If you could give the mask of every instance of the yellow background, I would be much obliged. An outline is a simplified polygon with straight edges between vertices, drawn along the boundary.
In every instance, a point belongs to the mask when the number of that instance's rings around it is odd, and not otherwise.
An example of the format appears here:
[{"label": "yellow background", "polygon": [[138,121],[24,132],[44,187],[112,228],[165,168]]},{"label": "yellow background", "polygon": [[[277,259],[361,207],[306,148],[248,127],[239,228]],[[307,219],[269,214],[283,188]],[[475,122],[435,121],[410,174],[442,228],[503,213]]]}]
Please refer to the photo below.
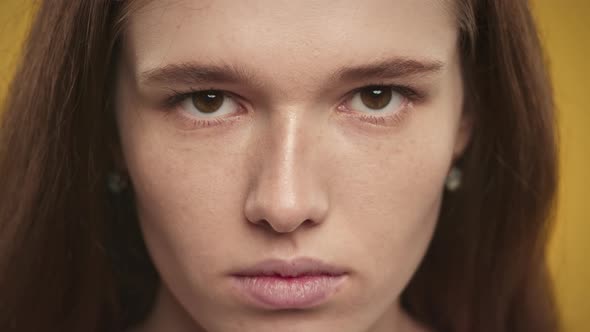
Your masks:
[{"label": "yellow background", "polygon": [[[588,171],[590,164],[590,110],[586,105],[587,100],[583,96],[590,97],[590,0],[534,0],[532,2],[548,57],[548,62],[554,81],[556,101],[558,107],[559,127],[561,139],[560,156],[561,175],[560,195],[557,214],[558,220],[553,238],[549,260],[555,280],[559,302],[566,332],[590,332],[590,248],[590,176]],[[0,101],[2,99],[18,58],[18,51],[33,14],[31,0],[0,0]]]},{"label": "yellow background", "polygon": [[560,156],[561,177],[560,194],[557,214],[558,218],[552,243],[549,260],[554,276],[566,332],[590,332],[590,175],[588,171],[590,166],[590,110],[585,98],[590,96],[590,0],[537,0],[533,3],[542,38],[548,54],[549,66],[553,79],[559,119],[559,132],[561,137]]}]

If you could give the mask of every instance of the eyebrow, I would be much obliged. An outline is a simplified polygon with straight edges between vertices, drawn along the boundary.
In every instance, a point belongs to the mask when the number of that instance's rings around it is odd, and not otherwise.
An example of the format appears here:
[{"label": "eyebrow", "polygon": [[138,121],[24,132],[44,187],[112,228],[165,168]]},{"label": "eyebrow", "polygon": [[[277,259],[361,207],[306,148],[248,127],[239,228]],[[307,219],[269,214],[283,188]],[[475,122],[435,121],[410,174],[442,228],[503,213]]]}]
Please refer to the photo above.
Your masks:
[{"label": "eyebrow", "polygon": [[[227,84],[234,83],[247,83],[261,86],[263,81],[252,72],[243,67],[233,66],[225,64],[221,65],[205,65],[193,62],[176,63],[148,70],[140,74],[140,83],[147,85],[197,85],[209,83]],[[408,58],[394,58],[358,66],[339,68],[329,76],[330,80],[345,81],[351,81],[375,78],[388,79],[434,74],[441,71],[445,66],[443,62],[436,60],[420,60]]]},{"label": "eyebrow", "polygon": [[333,78],[344,81],[350,81],[361,80],[369,78],[380,78],[384,79],[401,78],[411,76],[420,76],[431,75],[440,72],[444,67],[444,62],[436,60],[420,60],[408,58],[395,58],[364,65],[339,69],[333,76]]},{"label": "eyebrow", "polygon": [[140,74],[140,82],[147,85],[158,84],[180,84],[193,85],[212,82],[223,83],[242,82],[251,81],[254,76],[243,68],[227,65],[204,65],[197,63],[187,62],[176,64],[170,64],[160,67],[148,70]]}]

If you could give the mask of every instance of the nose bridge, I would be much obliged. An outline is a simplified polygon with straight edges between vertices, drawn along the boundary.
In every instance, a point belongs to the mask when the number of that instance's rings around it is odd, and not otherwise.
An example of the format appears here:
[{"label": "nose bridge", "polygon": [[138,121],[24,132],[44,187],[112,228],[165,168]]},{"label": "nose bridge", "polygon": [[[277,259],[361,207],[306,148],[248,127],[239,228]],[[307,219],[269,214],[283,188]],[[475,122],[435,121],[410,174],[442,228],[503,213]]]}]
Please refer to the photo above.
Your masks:
[{"label": "nose bridge", "polygon": [[250,222],[270,226],[274,231],[284,233],[293,231],[305,223],[317,224],[324,218],[327,208],[327,202],[319,182],[315,179],[314,164],[314,151],[311,140],[314,135],[313,130],[300,113],[294,111],[276,115],[271,117],[268,127],[262,130],[261,145],[255,155],[259,162],[259,166],[246,201],[245,212],[247,218]]}]

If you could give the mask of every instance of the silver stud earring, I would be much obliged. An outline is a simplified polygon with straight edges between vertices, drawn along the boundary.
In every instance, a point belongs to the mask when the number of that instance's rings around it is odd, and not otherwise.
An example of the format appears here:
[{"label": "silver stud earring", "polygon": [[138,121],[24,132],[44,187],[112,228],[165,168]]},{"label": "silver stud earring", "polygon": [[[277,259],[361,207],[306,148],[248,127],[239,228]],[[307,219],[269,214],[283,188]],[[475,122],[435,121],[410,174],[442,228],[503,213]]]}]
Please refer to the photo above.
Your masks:
[{"label": "silver stud earring", "polygon": [[453,192],[457,190],[461,185],[462,181],[462,172],[458,167],[454,166],[453,166],[449,172],[446,179],[445,184],[446,189],[449,191]]},{"label": "silver stud earring", "polygon": [[128,182],[126,178],[121,174],[117,172],[112,172],[107,175],[107,185],[110,192],[116,194],[123,192],[127,187],[128,186]]}]

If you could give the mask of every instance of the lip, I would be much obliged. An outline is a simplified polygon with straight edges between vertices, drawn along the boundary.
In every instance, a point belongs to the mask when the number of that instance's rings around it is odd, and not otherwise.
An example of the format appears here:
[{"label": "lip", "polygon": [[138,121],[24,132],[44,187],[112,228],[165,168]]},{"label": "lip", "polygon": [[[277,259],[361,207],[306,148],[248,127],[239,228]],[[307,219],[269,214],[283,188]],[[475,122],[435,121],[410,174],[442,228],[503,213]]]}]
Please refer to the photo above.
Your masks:
[{"label": "lip", "polygon": [[232,283],[233,288],[239,297],[252,305],[265,309],[277,310],[286,309],[303,309],[315,307],[324,303],[341,288],[347,279],[348,273],[346,269],[328,264],[312,258],[299,258],[290,261],[273,259],[260,262],[251,267],[231,273]]}]

